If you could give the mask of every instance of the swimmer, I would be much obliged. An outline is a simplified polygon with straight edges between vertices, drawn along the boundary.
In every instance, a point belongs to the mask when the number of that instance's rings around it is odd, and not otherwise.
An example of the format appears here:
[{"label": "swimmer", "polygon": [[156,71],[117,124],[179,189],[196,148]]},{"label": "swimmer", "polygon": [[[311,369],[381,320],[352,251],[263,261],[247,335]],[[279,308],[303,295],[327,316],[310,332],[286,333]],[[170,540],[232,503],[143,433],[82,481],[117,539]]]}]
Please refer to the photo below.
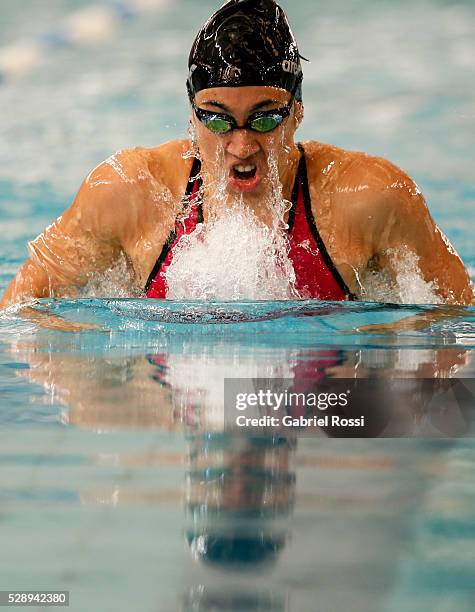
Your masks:
[{"label": "swimmer", "polygon": [[29,245],[30,256],[4,293],[0,307],[37,298],[63,296],[76,297],[94,275],[106,272],[121,257],[125,259],[144,297],[167,298],[168,290],[166,271],[184,234],[192,234],[201,222],[206,224],[226,198],[213,198],[213,189],[224,170],[226,197],[238,199],[261,223],[272,226],[269,209],[264,204],[272,187],[272,160],[283,198],[291,203],[285,213],[286,243],[295,276],[292,282],[298,297],[328,300],[348,300],[362,298],[361,278],[379,270],[394,279],[398,273],[391,253],[401,250],[416,256],[422,278],[435,288],[441,303],[464,305],[475,304],[473,288],[464,264],[431,217],[423,197],[415,182],[403,171],[385,159],[314,141],[295,143],[295,133],[304,117],[301,55],[283,10],[272,0],[230,0],[202,26],[191,48],[187,86],[191,115],[192,139],[174,140],[151,149],[137,148],[118,152],[93,170],[83,183],[71,207]]}]

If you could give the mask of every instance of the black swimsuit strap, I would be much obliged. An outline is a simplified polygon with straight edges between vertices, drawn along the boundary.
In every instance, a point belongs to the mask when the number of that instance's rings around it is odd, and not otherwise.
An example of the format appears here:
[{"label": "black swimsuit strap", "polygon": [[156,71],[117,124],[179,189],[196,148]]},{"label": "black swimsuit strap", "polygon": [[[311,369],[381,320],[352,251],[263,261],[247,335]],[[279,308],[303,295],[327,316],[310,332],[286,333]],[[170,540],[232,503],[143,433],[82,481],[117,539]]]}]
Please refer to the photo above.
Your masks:
[{"label": "black swimsuit strap", "polygon": [[[185,193],[185,199],[189,199],[193,192],[198,193],[202,186],[201,167],[201,162],[199,158],[195,157],[192,166],[187,186]],[[203,201],[201,197],[198,200],[198,216],[197,223],[203,223],[204,219],[203,214]],[[196,191],[195,189],[195,185],[197,182]]]}]

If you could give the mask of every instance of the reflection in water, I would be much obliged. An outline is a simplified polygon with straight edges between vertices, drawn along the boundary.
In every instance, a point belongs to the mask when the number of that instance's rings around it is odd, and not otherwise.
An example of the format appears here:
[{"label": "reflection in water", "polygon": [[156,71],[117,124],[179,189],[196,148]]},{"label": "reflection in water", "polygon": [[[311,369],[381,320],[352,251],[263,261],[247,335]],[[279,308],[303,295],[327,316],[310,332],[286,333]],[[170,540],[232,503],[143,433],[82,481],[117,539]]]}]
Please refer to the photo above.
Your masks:
[{"label": "reflection in water", "polygon": [[209,590],[201,586],[192,588],[186,594],[183,599],[183,612],[285,612],[291,610],[288,606],[288,599],[280,594],[270,593],[247,593],[227,591]]},{"label": "reflection in water", "polygon": [[193,437],[190,443],[189,459],[186,483],[186,507],[189,521],[186,536],[195,559],[223,567],[253,569],[274,562],[285,545],[287,527],[285,520],[293,509],[295,485],[295,474],[289,472],[289,460],[295,443],[284,438],[240,436],[221,434],[205,434]]},{"label": "reflection in water", "polygon": [[[294,547],[307,565],[300,569],[302,586],[312,586],[310,565],[323,568],[328,553],[334,565],[343,561],[353,545],[363,546],[375,567],[384,559],[382,571],[393,571],[387,552],[389,538],[369,532],[347,531],[343,549],[337,544],[330,552],[302,540],[302,512],[308,512],[306,530],[312,530],[315,522],[353,505],[353,515],[364,515],[376,505],[398,517],[401,507],[413,505],[415,497],[401,495],[389,477],[383,484],[390,492],[385,499],[378,490],[382,485],[377,476],[368,493],[350,492],[344,487],[331,493],[327,482],[329,465],[336,472],[353,474],[358,470],[368,476],[395,469],[392,458],[357,456],[345,459],[332,456],[317,457],[301,455],[296,462],[297,441],[290,436],[223,432],[223,379],[229,377],[272,379],[283,378],[291,380],[295,388],[330,377],[383,380],[390,374],[409,380],[421,377],[447,377],[461,371],[468,362],[468,352],[454,348],[404,351],[400,349],[325,347],[295,348],[274,342],[257,344],[184,336],[168,339],[169,344],[137,352],[130,341],[122,349],[116,337],[107,350],[71,350],[62,336],[39,334],[10,346],[16,362],[26,363],[30,368],[18,370],[16,374],[44,387],[50,402],[62,405],[62,424],[102,432],[116,429],[184,432],[187,441],[185,456],[165,452],[131,454],[125,450],[114,456],[114,463],[134,468],[174,466],[185,473],[184,501],[177,482],[174,488],[143,491],[126,482],[80,491],[83,504],[131,505],[178,505],[180,496],[185,509],[182,530],[189,559],[197,570],[190,570],[179,604],[184,611],[300,611],[289,597],[289,584],[274,585],[270,592],[265,590],[266,576],[294,574],[300,562],[295,553],[289,558],[289,549]],[[382,401],[379,405],[378,432],[388,431],[412,434],[419,431],[422,419],[418,402],[406,401],[401,408]],[[298,493],[298,479],[306,479],[312,474],[311,487]],[[232,577],[233,585],[212,579],[217,569],[220,576]],[[323,438],[334,434],[322,427],[315,434]],[[256,579],[241,590],[239,581]],[[354,581],[348,583],[349,592],[357,588]],[[319,528],[318,536],[333,539]],[[102,466],[107,459],[104,455],[96,459]],[[438,472],[434,462],[429,469]]]},{"label": "reflection in water", "polygon": [[[388,401],[377,406],[383,422],[390,423],[397,419],[400,423],[399,434],[410,433],[421,405],[410,401],[411,379],[447,379],[463,375],[470,362],[470,351],[457,348],[436,349],[322,348],[291,348],[212,340],[208,343],[202,338],[180,340],[145,355],[119,346],[100,353],[81,350],[72,351],[70,346],[63,346],[61,337],[56,347],[49,336],[39,336],[11,343],[10,351],[18,362],[27,363],[29,367],[17,370],[17,375],[43,387],[51,403],[58,403],[65,406],[61,419],[63,423],[101,430],[124,428],[155,428],[160,430],[181,431],[184,426],[202,431],[221,431],[224,424],[223,405],[224,379],[229,378],[271,380],[282,379],[292,382],[292,389],[304,392],[309,383],[318,384],[337,379],[372,379],[385,381],[389,378],[407,379],[408,402],[396,406]],[[371,435],[384,432],[383,428]]]}]

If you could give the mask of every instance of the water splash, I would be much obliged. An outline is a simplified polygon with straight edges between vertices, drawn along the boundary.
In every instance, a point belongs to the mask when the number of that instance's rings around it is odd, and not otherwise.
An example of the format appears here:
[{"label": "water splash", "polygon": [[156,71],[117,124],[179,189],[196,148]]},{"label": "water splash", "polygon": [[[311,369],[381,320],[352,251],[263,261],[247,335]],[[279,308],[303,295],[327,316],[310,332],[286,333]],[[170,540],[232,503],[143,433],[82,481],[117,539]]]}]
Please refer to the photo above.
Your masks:
[{"label": "water splash", "polygon": [[129,298],[136,298],[143,297],[143,290],[137,286],[135,276],[128,260],[125,254],[121,253],[113,265],[103,272],[92,274],[88,282],[81,291],[81,297],[99,298],[104,297]]},{"label": "water splash", "polygon": [[360,297],[366,301],[370,301],[403,304],[441,304],[445,302],[437,293],[437,283],[425,281],[418,264],[419,258],[415,253],[408,251],[403,247],[389,249],[386,253],[391,266],[395,272],[394,278],[388,270],[376,271],[369,270],[358,276],[360,287]]},{"label": "water splash", "polygon": [[[274,300],[303,298],[295,288],[295,273],[288,255],[289,250],[284,219],[292,203],[284,198],[279,172],[277,151],[283,151],[284,142],[270,143],[267,162],[268,172],[263,181],[266,193],[258,201],[228,192],[224,148],[218,147],[211,179],[203,175],[203,187],[197,196],[203,200],[207,218],[192,234],[184,236],[175,248],[173,261],[167,271],[168,298],[178,300]],[[58,230],[60,217],[35,240],[29,243],[30,256],[46,270],[50,279],[49,295],[97,297],[143,297],[143,290],[137,286],[132,266],[125,254],[121,253],[114,264],[103,272],[89,273],[86,286],[79,292],[71,287],[90,258],[93,245],[89,239],[70,239]],[[389,270],[355,272],[359,288],[357,298],[366,301],[419,304],[443,304],[435,283],[425,281],[419,268],[417,255],[400,248],[387,251],[388,259],[395,274],[390,274]],[[189,212],[190,200],[186,197],[173,204],[182,221]],[[184,158],[200,156],[191,124],[191,149],[184,154]],[[170,192],[156,193],[153,198],[157,203],[173,198]],[[53,278],[61,283],[61,289],[55,289]]]},{"label": "water splash", "polygon": [[[225,173],[224,150],[218,148],[216,159],[217,179],[211,183],[203,175],[204,189],[202,195],[208,216],[205,223],[199,224],[193,233],[183,236],[175,248],[173,260],[166,273],[169,298],[177,300],[190,299],[208,300],[271,299],[287,299],[298,297],[294,286],[295,273],[288,255],[288,245],[285,233],[284,215],[291,205],[283,197],[275,153],[271,153],[268,160],[269,174],[267,181],[268,190],[260,203],[259,213],[254,210],[243,195],[238,196],[227,192],[227,178]],[[265,215],[267,224],[260,220],[261,213]]]}]

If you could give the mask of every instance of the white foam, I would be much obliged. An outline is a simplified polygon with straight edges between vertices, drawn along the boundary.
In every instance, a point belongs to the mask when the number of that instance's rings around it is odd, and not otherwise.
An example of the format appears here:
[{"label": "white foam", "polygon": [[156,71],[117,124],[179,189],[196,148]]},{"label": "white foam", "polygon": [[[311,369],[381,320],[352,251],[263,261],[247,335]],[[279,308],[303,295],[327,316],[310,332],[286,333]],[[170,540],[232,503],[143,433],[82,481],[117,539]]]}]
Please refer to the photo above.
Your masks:
[{"label": "white foam", "polygon": [[143,297],[143,291],[136,286],[134,274],[128,261],[125,255],[121,254],[115,263],[104,272],[93,274],[88,282],[81,292],[81,297],[89,297],[96,298],[107,297],[126,298]]},{"label": "white foam", "polygon": [[219,217],[208,224],[200,224],[192,234],[183,237],[175,249],[174,257],[166,275],[170,299],[236,300],[243,299],[286,299],[292,297],[292,283],[295,277],[292,265],[288,257],[284,238],[280,236],[258,221],[251,211],[230,208],[224,211]]},{"label": "white foam", "polygon": [[286,299],[298,297],[294,289],[295,273],[288,255],[288,245],[284,231],[283,216],[290,204],[283,199],[275,158],[269,157],[268,193],[261,204],[267,212],[270,221],[268,225],[260,221],[252,207],[244,196],[234,197],[226,191],[226,177],[221,169],[225,168],[222,151],[218,151],[215,167],[218,171],[218,180],[208,189],[204,178],[204,193],[209,193],[204,202],[209,212],[209,217],[206,223],[199,224],[194,232],[181,238],[174,251],[174,257],[166,273],[169,298],[178,300],[187,299],[212,300],[267,300]]},{"label": "white foam", "polygon": [[391,268],[396,272],[393,276],[388,270],[375,272],[369,271],[359,276],[361,300],[369,301],[384,302],[406,304],[440,304],[444,302],[437,292],[437,287],[435,283],[425,281],[418,266],[419,259],[417,255],[403,247],[388,250],[387,254]]}]

